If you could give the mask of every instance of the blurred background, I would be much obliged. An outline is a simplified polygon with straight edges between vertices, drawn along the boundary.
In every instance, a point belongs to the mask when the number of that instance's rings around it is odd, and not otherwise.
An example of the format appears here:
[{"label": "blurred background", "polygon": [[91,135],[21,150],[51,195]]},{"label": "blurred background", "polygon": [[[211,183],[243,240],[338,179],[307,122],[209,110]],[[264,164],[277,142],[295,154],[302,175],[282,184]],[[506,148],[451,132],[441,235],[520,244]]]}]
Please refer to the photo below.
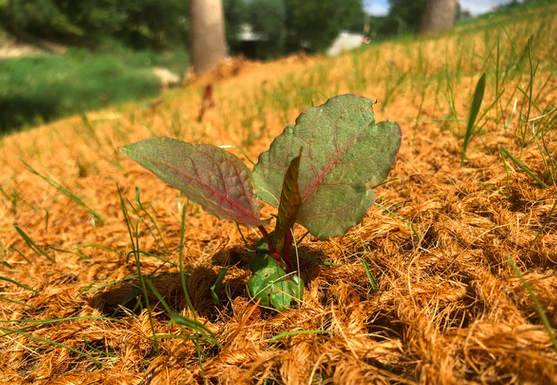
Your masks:
[{"label": "blurred background", "polygon": [[0,135],[43,123],[67,115],[133,100],[153,97],[167,88],[184,86],[195,74],[201,74],[216,66],[224,57],[239,56],[252,60],[274,60],[294,53],[337,55],[345,51],[391,39],[402,39],[409,35],[445,30],[475,18],[488,18],[498,13],[517,12],[525,8],[555,1],[543,0],[506,1],[502,0],[357,0],[102,0],[78,1],[56,0],[0,0]]}]

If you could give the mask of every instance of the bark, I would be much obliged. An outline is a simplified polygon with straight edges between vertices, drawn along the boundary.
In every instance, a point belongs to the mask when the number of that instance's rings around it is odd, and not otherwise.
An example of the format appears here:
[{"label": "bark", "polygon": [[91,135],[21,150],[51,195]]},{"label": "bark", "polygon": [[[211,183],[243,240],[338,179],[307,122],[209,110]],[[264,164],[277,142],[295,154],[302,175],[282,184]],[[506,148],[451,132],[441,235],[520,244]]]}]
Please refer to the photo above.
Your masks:
[{"label": "bark", "polygon": [[190,5],[191,33],[191,47],[192,63],[194,72],[199,75],[209,71],[215,67],[226,56],[226,45],[224,27],[223,9],[221,0],[191,0]]},{"label": "bark", "polygon": [[458,0],[427,0],[426,3],[425,9],[422,15],[420,28],[420,32],[425,33],[430,33],[449,30],[453,28],[456,15]]}]

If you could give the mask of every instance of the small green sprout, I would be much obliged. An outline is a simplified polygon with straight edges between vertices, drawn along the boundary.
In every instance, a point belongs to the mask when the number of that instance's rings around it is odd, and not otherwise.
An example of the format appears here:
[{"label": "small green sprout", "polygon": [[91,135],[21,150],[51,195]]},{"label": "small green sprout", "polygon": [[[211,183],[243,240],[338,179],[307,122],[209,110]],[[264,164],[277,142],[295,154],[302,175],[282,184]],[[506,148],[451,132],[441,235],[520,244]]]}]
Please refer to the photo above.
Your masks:
[{"label": "small green sprout", "polygon": [[[292,229],[295,223],[303,225],[312,235],[320,237],[333,237],[343,235],[353,226],[360,222],[375,200],[372,188],[382,182],[391,170],[401,143],[401,128],[394,122],[376,122],[372,108],[373,102],[366,98],[348,94],[331,98],[323,105],[307,109],[273,141],[269,149],[261,154],[252,171],[236,156],[216,146],[204,144],[191,144],[168,138],[152,138],[121,147],[120,151],[152,172],[171,186],[180,190],[191,200],[201,205],[207,212],[220,218],[237,221],[249,227],[257,227],[262,235],[251,268],[253,274],[247,285],[249,295],[263,306],[270,306],[280,311],[289,308],[292,302],[300,302],[303,292],[303,279],[295,269],[291,258],[292,240]],[[270,233],[265,229],[270,220],[260,218],[260,199],[278,208],[276,229]]]}]

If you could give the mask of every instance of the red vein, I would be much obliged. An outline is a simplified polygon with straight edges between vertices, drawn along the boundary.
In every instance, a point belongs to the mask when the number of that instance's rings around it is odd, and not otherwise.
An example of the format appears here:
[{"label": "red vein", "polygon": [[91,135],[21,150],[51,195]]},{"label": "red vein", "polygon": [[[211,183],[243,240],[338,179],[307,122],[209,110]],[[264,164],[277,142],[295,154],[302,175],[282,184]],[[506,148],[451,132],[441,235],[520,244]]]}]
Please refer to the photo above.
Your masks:
[{"label": "red vein", "polygon": [[[172,165],[164,163],[155,158],[147,157],[146,158],[151,160],[152,162],[161,166],[166,167],[174,171],[181,176],[200,185],[210,191],[212,195],[216,195],[222,200],[228,202],[232,209],[237,211],[248,217],[256,222],[259,222],[259,218],[254,215],[245,208],[229,197],[203,181],[192,176],[179,169]],[[195,163],[189,155],[188,157],[194,166],[195,169]],[[227,189],[226,181],[221,178],[225,186],[225,189]],[[213,158],[212,159],[214,164],[218,165]],[[217,166],[222,176],[222,170]],[[234,166],[235,171],[238,172]]]}]

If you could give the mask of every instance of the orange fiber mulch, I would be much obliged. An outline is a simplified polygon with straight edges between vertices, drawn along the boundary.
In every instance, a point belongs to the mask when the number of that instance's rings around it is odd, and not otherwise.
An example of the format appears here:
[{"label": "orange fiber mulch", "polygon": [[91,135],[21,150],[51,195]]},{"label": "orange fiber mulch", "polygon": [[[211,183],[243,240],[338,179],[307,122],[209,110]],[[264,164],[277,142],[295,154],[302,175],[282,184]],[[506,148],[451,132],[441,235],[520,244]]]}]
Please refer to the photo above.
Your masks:
[{"label": "orange fiber mulch", "polygon": [[[74,117],[7,137],[2,141],[0,219],[0,300],[0,384],[516,384],[557,384],[557,353],[530,297],[507,259],[511,257],[533,290],[551,325],[557,325],[557,212],[552,210],[557,194],[555,185],[544,188],[511,164],[508,177],[498,151],[500,144],[516,154],[518,146],[512,136],[491,131],[470,147],[465,167],[460,167],[460,143],[432,119],[439,115],[431,99],[422,104],[420,125],[414,129],[417,104],[403,90],[386,109],[376,106],[380,121],[394,116],[403,129],[403,143],[390,177],[397,179],[376,189],[378,204],[346,236],[330,239],[304,238],[300,250],[337,267],[300,260],[300,268],[307,278],[302,305],[283,312],[260,308],[249,299],[245,289],[252,257],[234,223],[213,218],[191,203],[187,206],[184,245],[180,252],[181,209],[186,199],[116,151],[118,146],[156,134],[174,136],[185,140],[240,145],[245,135],[233,128],[250,112],[251,99],[241,104],[242,89],[252,83],[270,87],[280,72],[309,69],[318,59],[293,57],[269,64],[252,63],[249,71],[235,71],[234,77],[197,80],[184,89],[165,92],[156,106],[144,107],[140,103],[87,115],[89,120]],[[195,318],[185,298],[177,266],[182,252],[185,282],[198,321],[212,332],[220,345],[195,338],[195,332],[169,323],[169,315],[156,296],[149,295],[149,313],[142,295],[138,266],[171,308],[186,317]],[[254,159],[284,127],[277,110],[246,124],[269,134],[255,136],[246,153]],[[208,109],[202,123],[195,122],[207,80],[213,81],[215,108]],[[528,146],[522,155],[523,162],[538,173],[544,165],[536,146]],[[78,202],[31,171],[21,159],[48,180],[59,182],[102,218],[102,223]],[[229,267],[215,305],[211,288],[222,267]],[[251,249],[259,237],[255,230],[241,227]],[[132,240],[141,251],[139,267],[132,252]],[[365,259],[377,286],[373,287],[362,263]],[[292,123],[300,110],[295,105],[287,112]],[[126,224],[120,194],[127,210],[132,236]],[[15,225],[32,240],[32,244],[16,231]],[[140,190],[141,208],[136,200],[136,185]],[[548,147],[557,146],[557,141],[548,137]],[[263,208],[264,215],[274,213],[270,207]],[[296,229],[297,238],[305,232],[302,227]]]}]

